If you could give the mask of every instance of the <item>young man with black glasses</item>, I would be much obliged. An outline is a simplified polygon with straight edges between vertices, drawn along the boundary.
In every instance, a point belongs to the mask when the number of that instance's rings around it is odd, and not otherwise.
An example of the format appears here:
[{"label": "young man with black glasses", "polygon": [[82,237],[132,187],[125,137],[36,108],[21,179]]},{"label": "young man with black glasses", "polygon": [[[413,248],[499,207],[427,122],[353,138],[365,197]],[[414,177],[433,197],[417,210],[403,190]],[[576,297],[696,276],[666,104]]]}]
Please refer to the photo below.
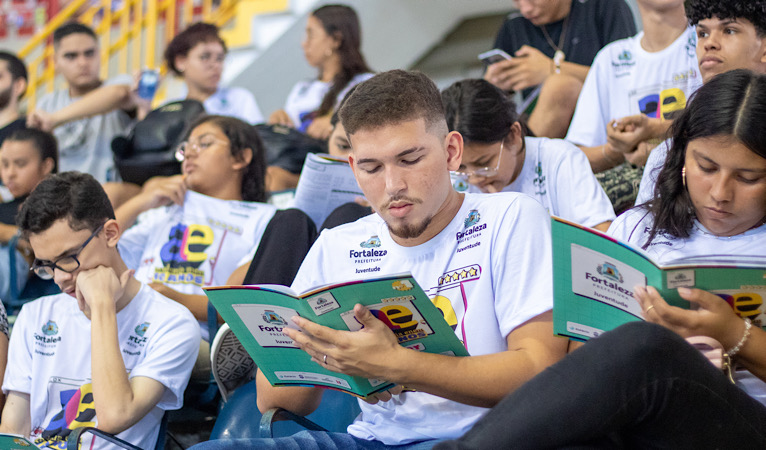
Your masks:
[{"label": "young man with black glasses", "polygon": [[[19,314],[14,327],[3,388],[8,397],[2,416],[0,431],[30,436],[40,448],[57,448],[73,429],[83,426],[95,426],[143,448],[153,447],[158,435],[160,422],[165,410],[179,408],[198,349],[199,328],[188,310],[137,281],[116,250],[121,231],[108,198],[98,182],[91,175],[69,172],[53,176],[41,182],[24,203],[17,221],[22,234],[28,238],[36,256],[32,269],[41,277],[55,280],[63,293],[41,298],[25,305]],[[106,442],[95,439],[87,448],[101,448]]]}]

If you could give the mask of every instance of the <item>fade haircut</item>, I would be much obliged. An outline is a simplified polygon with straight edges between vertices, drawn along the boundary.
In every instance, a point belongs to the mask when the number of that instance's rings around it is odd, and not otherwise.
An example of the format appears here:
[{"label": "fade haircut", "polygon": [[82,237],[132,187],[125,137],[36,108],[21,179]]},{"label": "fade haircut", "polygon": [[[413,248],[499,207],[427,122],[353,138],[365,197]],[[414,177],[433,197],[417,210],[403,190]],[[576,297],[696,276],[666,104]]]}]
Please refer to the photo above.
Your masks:
[{"label": "fade haircut", "polygon": [[721,20],[730,19],[746,19],[754,25],[759,37],[766,37],[766,0],[687,0],[685,6],[686,13],[689,20],[692,25],[696,25],[702,20],[709,19],[715,17]]},{"label": "fade haircut", "polygon": [[[0,51],[0,61],[6,61],[7,69],[11,76],[13,82],[19,79],[24,79],[25,82],[28,81],[28,73],[23,61],[14,54],[6,51]],[[23,91],[18,97],[19,99],[23,97],[24,93]]]},{"label": "fade haircut", "polygon": [[76,22],[69,22],[56,29],[53,34],[53,41],[54,47],[57,47],[61,40],[66,37],[73,34],[85,34],[93,38],[97,43],[98,41],[95,31],[86,25]]},{"label": "fade haircut", "polygon": [[115,218],[113,207],[101,185],[95,178],[88,174],[77,172],[65,172],[60,174],[50,176],[39,183],[22,205],[17,218],[17,224],[24,238],[28,238],[30,234],[38,234],[47,230],[56,222],[61,219],[67,219],[69,226],[75,231],[86,229],[94,231],[108,220]]},{"label": "fade haircut", "polygon": [[440,92],[434,83],[423,73],[414,71],[392,70],[377,75],[359,84],[354,92],[345,102],[340,111],[340,120],[349,136],[360,130],[373,130],[422,118],[429,133],[443,137],[448,133]]},{"label": "fade haircut", "polygon": [[13,132],[4,140],[14,142],[30,142],[37,152],[42,162],[50,158],[53,162],[53,168],[51,173],[57,173],[58,169],[58,147],[56,138],[51,133],[35,128],[24,128]]}]

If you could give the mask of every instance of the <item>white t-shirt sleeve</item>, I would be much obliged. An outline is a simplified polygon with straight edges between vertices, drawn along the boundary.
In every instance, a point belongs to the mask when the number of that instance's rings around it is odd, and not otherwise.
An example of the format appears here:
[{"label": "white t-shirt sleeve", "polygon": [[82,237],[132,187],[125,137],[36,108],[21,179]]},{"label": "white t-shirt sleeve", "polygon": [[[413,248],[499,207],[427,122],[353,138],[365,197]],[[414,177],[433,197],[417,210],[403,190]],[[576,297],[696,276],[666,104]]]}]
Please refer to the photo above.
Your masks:
[{"label": "white t-shirt sleeve", "polygon": [[653,199],[657,178],[664,164],[671,141],[672,140],[668,139],[652,150],[644,168],[644,171],[640,182],[639,189],[635,205],[639,205],[647,202]]},{"label": "white t-shirt sleeve", "polygon": [[554,180],[548,185],[555,189],[556,201],[560,217],[588,227],[592,227],[607,221],[611,221],[615,219],[614,209],[608,197],[593,173],[587,158],[583,152],[566,141],[556,140],[557,145],[562,145],[566,147],[554,173]]},{"label": "white t-shirt sleeve", "polygon": [[303,261],[292,283],[291,288],[293,291],[299,294],[317,286],[326,283],[323,268],[325,242],[328,238],[328,230],[323,230],[310,249]]},{"label": "white t-shirt sleeve", "polygon": [[29,333],[28,329],[29,325],[29,313],[33,319],[35,315],[34,311],[30,313],[30,306],[24,306],[19,313],[15,322],[9,345],[7,363],[2,388],[4,394],[8,394],[9,391],[13,391],[26,394],[30,394],[32,390],[32,347],[34,339]]},{"label": "white t-shirt sleeve", "polygon": [[610,226],[606,234],[622,242],[629,243],[636,247],[641,247],[644,245],[652,224],[651,215],[645,208],[634,208],[626,211],[618,217]]},{"label": "white t-shirt sleeve", "polygon": [[495,308],[501,334],[506,337],[516,328],[530,319],[552,309],[553,302],[552,255],[550,224],[550,217],[546,210],[536,200],[524,195],[518,195],[516,199],[496,223],[503,224],[493,236],[491,262],[492,266],[493,290],[496,294]]},{"label": "white t-shirt sleeve", "polygon": [[129,269],[137,270],[140,265],[142,256],[152,235],[157,232],[157,220],[164,215],[159,213],[164,207],[146,211],[140,214],[136,220],[136,223],[125,231],[121,236],[118,245],[119,252],[121,257]]},{"label": "white t-shirt sleeve", "polygon": [[608,77],[609,77],[608,65],[611,64],[609,51],[608,47],[601,50],[596,56],[587,76],[579,96],[575,111],[565,139],[573,144],[587,147],[591,147],[604,144],[607,140],[606,127],[611,118],[609,107]]},{"label": "white t-shirt sleeve", "polygon": [[[163,384],[167,388],[156,406],[162,409],[177,409],[181,407],[184,393],[191,371],[197,358],[200,340],[200,329],[197,322],[188,310],[182,310],[170,320],[165,321],[149,341],[146,351],[146,357],[130,373],[129,378],[141,376],[153,379]],[[160,296],[152,291],[148,294]]]}]

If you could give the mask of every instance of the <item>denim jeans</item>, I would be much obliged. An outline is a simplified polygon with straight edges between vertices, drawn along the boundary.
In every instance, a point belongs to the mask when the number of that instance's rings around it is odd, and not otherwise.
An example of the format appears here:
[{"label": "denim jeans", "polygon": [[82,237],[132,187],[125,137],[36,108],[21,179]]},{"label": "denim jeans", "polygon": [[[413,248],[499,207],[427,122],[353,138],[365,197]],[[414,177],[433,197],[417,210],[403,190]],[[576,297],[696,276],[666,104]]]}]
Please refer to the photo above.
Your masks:
[{"label": "denim jeans", "polygon": [[675,333],[657,325],[637,322],[624,325],[593,340],[544,371],[501,401],[467,433],[458,440],[443,442],[435,446],[435,450],[460,449],[633,448],[702,449],[766,449],[766,408],[734,385],[704,357]]},{"label": "denim jeans", "polygon": [[202,443],[193,446],[188,450],[229,450],[252,449],[277,450],[430,450],[437,441],[427,441],[395,446],[389,446],[377,441],[370,441],[356,438],[346,433],[335,433],[311,431],[302,431],[291,436],[269,439],[245,439],[215,440]]}]

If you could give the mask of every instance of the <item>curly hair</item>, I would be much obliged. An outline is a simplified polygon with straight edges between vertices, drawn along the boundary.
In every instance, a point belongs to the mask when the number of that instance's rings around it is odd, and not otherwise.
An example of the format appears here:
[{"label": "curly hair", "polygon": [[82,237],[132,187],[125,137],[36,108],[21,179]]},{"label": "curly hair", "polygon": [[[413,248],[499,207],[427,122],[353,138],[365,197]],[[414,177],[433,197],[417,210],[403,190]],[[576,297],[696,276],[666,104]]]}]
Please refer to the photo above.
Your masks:
[{"label": "curly hair", "polygon": [[654,223],[644,248],[661,232],[679,238],[688,238],[695,219],[694,206],[684,183],[682,172],[685,163],[687,145],[694,140],[717,137],[722,138],[733,137],[758,156],[766,159],[766,130],[763,126],[766,121],[766,76],[743,69],[738,69],[718,75],[693,94],[687,107],[674,122],[671,129],[672,141],[663,167],[658,176],[653,200],[646,205],[654,216]]},{"label": "curly hair", "polygon": [[260,202],[265,202],[267,198],[265,183],[266,172],[265,149],[256,128],[239,119],[230,116],[210,115],[203,115],[190,125],[186,134],[185,141],[195,128],[205,123],[209,123],[217,127],[230,140],[230,151],[232,156],[236,157],[248,148],[252,150],[252,159],[242,174],[241,196],[243,201]]},{"label": "curly hair", "polygon": [[61,219],[67,219],[69,226],[75,231],[86,229],[94,231],[108,220],[115,218],[113,207],[100,183],[90,175],[78,172],[64,172],[60,174],[50,176],[39,183],[22,205],[17,217],[17,224],[24,238],[28,238],[30,234],[38,234],[47,230],[56,222]]},{"label": "curly hair", "polygon": [[221,44],[225,54],[227,50],[226,44],[220,36],[218,27],[213,24],[200,22],[191,25],[183,31],[174,37],[168,45],[163,55],[167,66],[175,75],[179,76],[183,75],[175,65],[176,58],[187,56],[191,50],[199,43],[217,42]]},{"label": "curly hair", "polygon": [[761,37],[766,36],[766,0],[687,0],[685,3],[685,8],[688,19],[692,25],[697,25],[700,21],[714,17],[721,19],[745,19],[752,23]]}]

